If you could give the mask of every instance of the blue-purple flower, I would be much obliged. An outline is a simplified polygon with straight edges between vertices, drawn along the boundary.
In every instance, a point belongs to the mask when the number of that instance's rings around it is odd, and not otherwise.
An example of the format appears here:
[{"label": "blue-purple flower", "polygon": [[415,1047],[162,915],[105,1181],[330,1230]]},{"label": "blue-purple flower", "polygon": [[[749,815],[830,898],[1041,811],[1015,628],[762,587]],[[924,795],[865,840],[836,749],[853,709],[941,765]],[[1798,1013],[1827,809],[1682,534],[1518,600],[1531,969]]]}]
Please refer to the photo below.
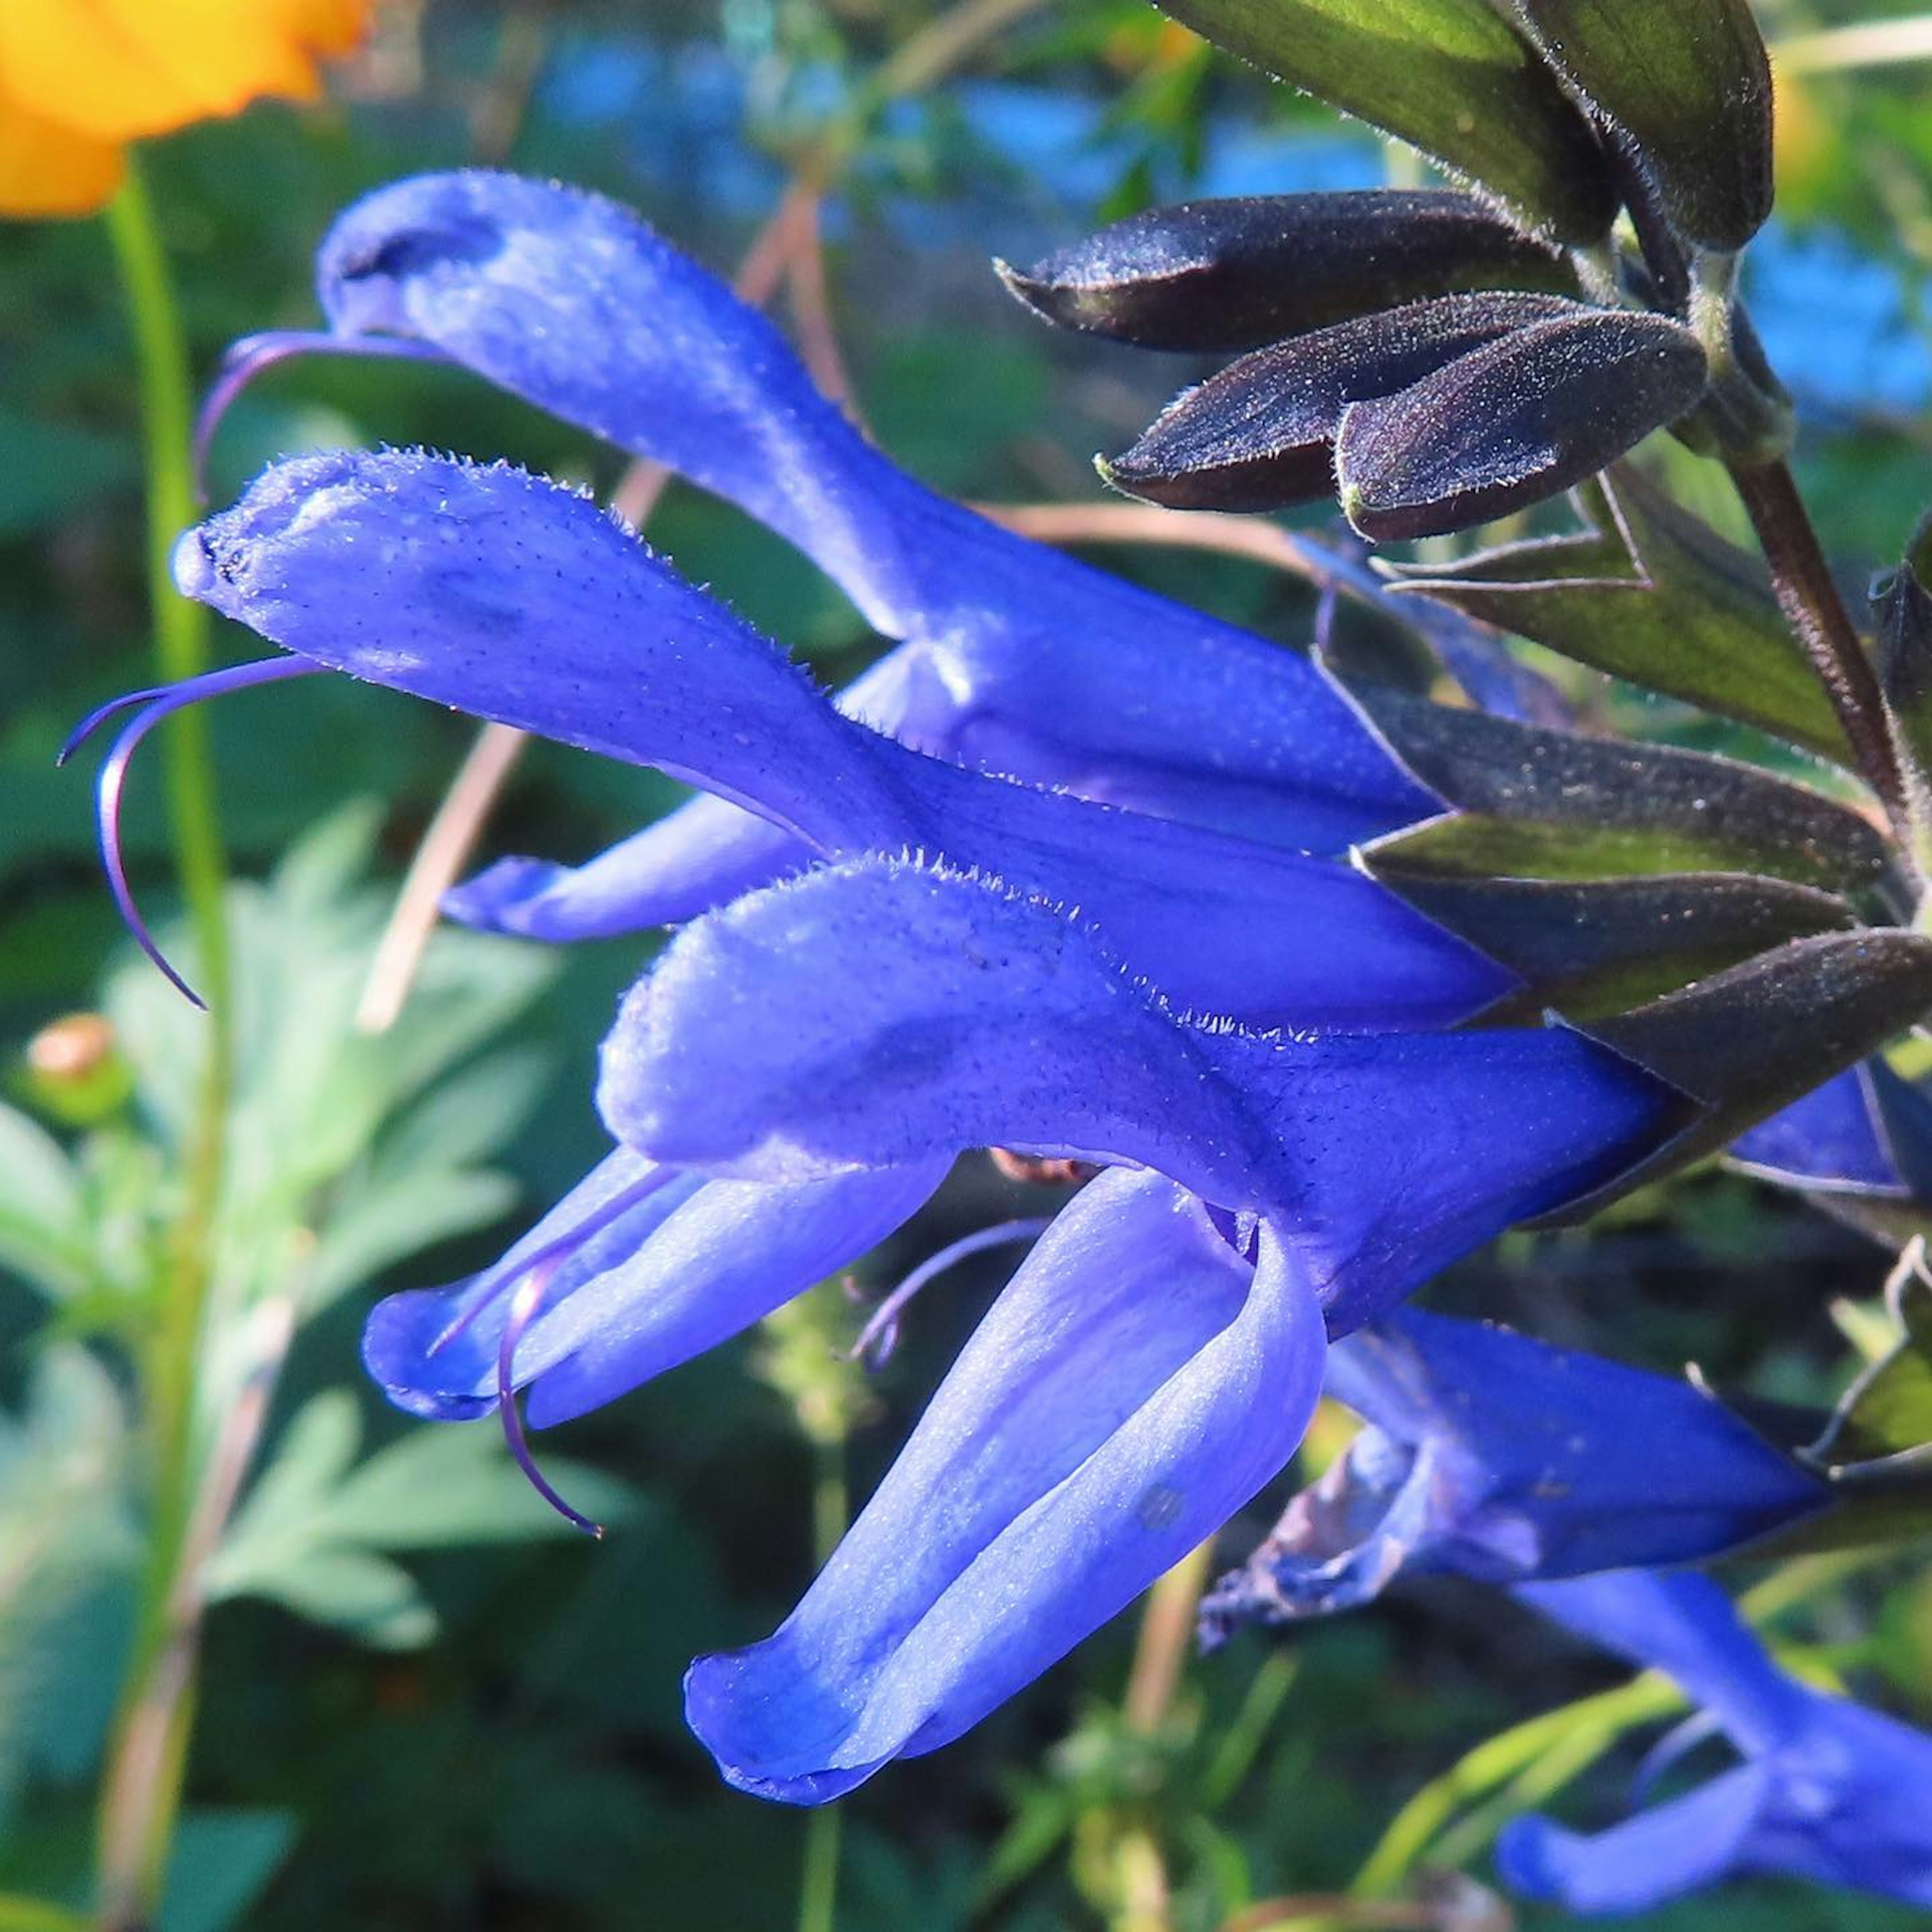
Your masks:
[{"label": "blue-purple flower", "polygon": [[[733,1783],[793,1802],[836,1797],[893,1756],[945,1744],[1115,1612],[1280,1472],[1318,1399],[1330,1341],[1388,1314],[1431,1274],[1516,1220],[1563,1210],[1657,1154],[1695,1109],[1665,1080],[1560,1024],[1451,1030],[1523,988],[1519,977],[1347,862],[1346,846],[1441,810],[1316,664],[1032,545],[923,490],[854,434],[762,318],[610,204],[508,177],[465,174],[398,184],[349,212],[322,250],[320,289],[332,332],[246,345],[216,402],[280,355],[314,346],[453,362],[734,500],[817,560],[897,647],[838,700],[583,496],[518,471],[410,452],[325,454],[277,465],[178,547],[182,587],[294,654],[213,684],[333,669],[688,781],[702,797],[583,868],[507,861],[454,896],[459,917],[550,939],[681,924],[605,1040],[598,1099],[613,1153],[495,1266],[452,1288],[393,1296],[371,1316],[365,1357],[396,1402],[440,1418],[500,1412],[520,1452],[518,1391],[538,1424],[579,1414],[712,1346],[866,1252],[913,1215],[963,1152],[993,1146],[1102,1168],[1039,1239],[933,1400],[904,1454],[796,1613],[766,1644],[693,1666],[689,1714]],[[1456,1523],[1520,1480],[1530,1450],[1505,1430],[1428,1452],[1456,1476]],[[1684,1528],[1682,1554],[1734,1538],[1750,1499]],[[1754,1469],[1766,1512],[1812,1502],[1804,1480]],[[164,695],[116,748],[106,796],[140,731],[188,692]]]},{"label": "blue-purple flower", "polygon": [[1316,1484],[1292,1499],[1280,1523],[1242,1569],[1225,1578],[1204,1606],[1204,1630],[1216,1640],[1242,1622],[1276,1622],[1353,1607],[1376,1596],[1399,1576],[1449,1572],[1496,1584],[1704,1558],[1796,1522],[1828,1504],[1828,1486],[1764,1441],[1702,1389],[1492,1327],[1405,1309],[1387,1314],[1330,1349],[1324,1390],[1366,1425]]},{"label": "blue-purple flower", "polygon": [[1580,1835],[1540,1817],[1520,1818],[1507,1827],[1498,1847],[1501,1871],[1514,1888],[1582,1915],[1633,1912],[1736,1876],[1782,1876],[1868,1891],[1932,1908],[1932,1737],[1843,1698],[1817,1691],[1780,1671],[1715,1586],[1699,1575],[1633,1570],[1519,1588],[1522,1600],[1603,1648],[1672,1678],[1734,1746],[1739,1762],[1688,1792],[1593,1836]]}]

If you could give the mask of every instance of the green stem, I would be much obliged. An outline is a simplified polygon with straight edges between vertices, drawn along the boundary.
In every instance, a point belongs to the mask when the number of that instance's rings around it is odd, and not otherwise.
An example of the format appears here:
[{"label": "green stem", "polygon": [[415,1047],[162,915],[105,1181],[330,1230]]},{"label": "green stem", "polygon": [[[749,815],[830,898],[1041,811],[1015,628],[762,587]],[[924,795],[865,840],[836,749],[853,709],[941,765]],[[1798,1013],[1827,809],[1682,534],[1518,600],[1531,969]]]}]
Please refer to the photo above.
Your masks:
[{"label": "green stem", "polygon": [[[181,1796],[193,1700],[194,1658],[183,1656],[175,1606],[196,1486],[195,1394],[232,1074],[230,961],[224,903],[226,865],[216,816],[213,776],[203,721],[190,710],[164,727],[164,768],[170,836],[196,950],[196,973],[210,1008],[193,1123],[182,1151],[183,1204],[169,1239],[158,1306],[145,1340],[142,1366],[154,1481],[152,1523],[134,1648],[122,1695],[102,1800],[100,1924],[112,1928],[149,1918],[159,1893]],[[122,283],[136,358],[146,469],[148,572],[158,681],[170,683],[202,674],[210,663],[206,610],[174,590],[170,565],[172,544],[197,514],[192,454],[192,386],[180,316],[152,206],[137,166],[130,164],[126,184],[106,210],[106,224]]]},{"label": "green stem", "polygon": [[[835,1802],[817,1808],[808,1814],[800,1880],[797,1932],[836,1932],[837,1896],[843,1816],[840,1806]],[[843,1536],[850,1516],[850,1498],[843,1442],[836,1438],[816,1442],[813,1510],[815,1552],[821,1565],[827,1560]]]},{"label": "green stem", "polygon": [[88,1932],[88,1922],[82,1915],[49,1901],[13,1894],[0,1894],[0,1932]]}]

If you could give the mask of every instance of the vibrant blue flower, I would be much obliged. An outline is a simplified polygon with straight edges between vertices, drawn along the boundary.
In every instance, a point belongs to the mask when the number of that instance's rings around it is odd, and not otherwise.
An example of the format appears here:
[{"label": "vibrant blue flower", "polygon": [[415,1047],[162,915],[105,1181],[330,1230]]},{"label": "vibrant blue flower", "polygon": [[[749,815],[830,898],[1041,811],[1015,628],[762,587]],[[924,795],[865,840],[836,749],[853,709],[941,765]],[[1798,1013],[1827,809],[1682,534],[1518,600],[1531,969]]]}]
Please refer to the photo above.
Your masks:
[{"label": "vibrant blue flower", "polygon": [[1377,1595],[1398,1575],[1448,1571],[1491,1582],[1523,1581],[1708,1557],[1816,1512],[1830,1500],[1827,1486],[1771,1447],[1702,1389],[1484,1325],[1402,1309],[1339,1342],[1328,1357],[1325,1390],[1367,1424],[1316,1485],[1297,1496],[1247,1564],[1223,1580],[1204,1605],[1204,1632],[1216,1640],[1244,1621],[1276,1622],[1352,1607]]},{"label": "vibrant blue flower", "polygon": [[[1008,782],[913,751],[838,712],[780,650],[700,593],[586,498],[508,467],[482,468],[416,452],[308,457],[272,467],[232,508],[183,538],[176,556],[181,588],[308,660],[612,757],[653,765],[754,812],[815,857],[926,850],[1083,910],[1165,993],[1188,1005],[1250,1019],[1366,1028],[1451,1024],[1510,990],[1514,977],[1348,866],[1216,831]],[[1310,934],[1340,934],[1346,945],[1308,944]]]},{"label": "vibrant blue flower", "polygon": [[1741,1136],[1730,1148],[1731,1158],[1753,1173],[1781,1184],[1822,1192],[1900,1198],[1932,1195],[1932,1100],[1877,1058],[1847,1070]]},{"label": "vibrant blue flower", "polygon": [[[999,1299],[880,1489],[792,1619],[766,1644],[693,1668],[691,1720],[732,1781],[764,1795],[808,1804],[838,1796],[891,1756],[946,1743],[1105,1620],[1279,1473],[1314,1406],[1328,1336],[1376,1312],[1509,1220],[1559,1205],[1655,1142],[1674,1110],[1657,1084],[1578,1036],[1556,1030],[1445,1035],[1280,1036],[1177,1016],[1064,913],[980,878],[868,859],[755,892],[685,928],[626,1000],[604,1048],[599,1106],[623,1149],[495,1268],[452,1292],[392,1298],[370,1320],[368,1357],[392,1396],[423,1414],[478,1414],[512,1384],[530,1386],[533,1420],[578,1414],[719,1339],[871,1244],[930,1190],[954,1154],[988,1144],[1114,1163],[1064,1210]],[[512,1285],[542,1283],[520,1313]]]},{"label": "vibrant blue flower", "polygon": [[[182,586],[315,666],[338,670],[688,780],[710,797],[578,874],[499,869],[465,894],[472,916],[553,937],[690,919],[625,1003],[604,1048],[598,1102],[616,1150],[495,1267],[448,1291],[392,1297],[370,1321],[370,1368],[403,1406],[449,1418],[499,1408],[520,1453],[515,1390],[539,1423],[579,1414],[706,1348],[872,1248],[917,1208],[959,1153],[990,1144],[1105,1166],[1021,1266],[878,1495],[796,1614],[766,1645],[694,1667],[690,1714],[734,1782],[797,1802],[834,1796],[893,1756],[946,1742],[1105,1619],[1279,1472],[1316,1400],[1324,1348],[1513,1220],[1562,1208],[1651,1152],[1682,1122],[1682,1098],[1616,1055],[1563,1028],[1442,1032],[1515,988],[1510,975],[1323,850],[1436,809],[1312,664],[1008,536],[913,485],[850,431],[761,320],[607,203],[498,177],[404,183],[347,216],[323,252],[323,300],[341,340],[457,361],[740,502],[818,560],[902,648],[836,705],[784,656],[584,499],[519,472],[413,454],[322,455],[278,466],[178,550]],[[242,358],[237,377],[291,346],[284,339]]]},{"label": "vibrant blue flower", "polygon": [[1594,1836],[1580,1836],[1540,1817],[1520,1818],[1507,1828],[1497,1848],[1506,1882],[1531,1897],[1553,1899],[1576,1914],[1633,1912],[1736,1875],[1783,1876],[1878,1893],[1932,1908],[1932,1738],[1844,1699],[1814,1690],[1780,1670],[1714,1584],[1695,1574],[1628,1571],[1519,1588],[1520,1598],[1598,1645],[1672,1677],[1726,1734],[1742,1761],[1691,1792]]},{"label": "vibrant blue flower", "polygon": [[[841,696],[841,708],[920,751],[1295,848],[1330,852],[1439,810],[1308,659],[1018,538],[924,489],[867,443],[817,388],[772,325],[627,212],[596,196],[512,176],[472,172],[410,179],[380,190],[344,214],[320,251],[317,286],[331,334],[261,337],[238,346],[216,410],[261,367],[314,347],[446,358],[739,505],[817,561],[882,634],[905,640]],[[586,937],[680,920],[800,864],[809,854],[782,828],[716,800],[701,800],[579,869],[508,860],[452,896],[456,916],[547,939]]]}]

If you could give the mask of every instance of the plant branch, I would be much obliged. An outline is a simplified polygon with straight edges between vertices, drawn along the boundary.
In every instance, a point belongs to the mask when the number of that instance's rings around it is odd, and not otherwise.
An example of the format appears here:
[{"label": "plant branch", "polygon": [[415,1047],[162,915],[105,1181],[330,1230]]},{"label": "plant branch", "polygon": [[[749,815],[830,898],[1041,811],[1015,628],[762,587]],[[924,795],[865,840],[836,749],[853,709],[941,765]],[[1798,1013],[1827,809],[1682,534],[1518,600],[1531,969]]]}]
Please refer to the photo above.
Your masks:
[{"label": "plant branch", "polygon": [[1750,466],[1733,461],[1726,465],[1770,567],[1773,589],[1781,611],[1824,686],[1862,772],[1883,804],[1904,852],[1913,850],[1908,785],[1887,722],[1888,710],[1874,668],[1848,612],[1786,463]]}]

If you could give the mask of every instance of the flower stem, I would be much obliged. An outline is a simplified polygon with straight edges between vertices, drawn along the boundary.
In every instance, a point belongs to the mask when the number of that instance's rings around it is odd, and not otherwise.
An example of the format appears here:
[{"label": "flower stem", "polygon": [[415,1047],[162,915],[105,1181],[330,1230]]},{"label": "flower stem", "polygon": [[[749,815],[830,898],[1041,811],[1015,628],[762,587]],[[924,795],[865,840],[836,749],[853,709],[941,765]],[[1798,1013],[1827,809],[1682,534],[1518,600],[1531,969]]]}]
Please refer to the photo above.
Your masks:
[{"label": "flower stem", "polygon": [[1862,772],[1881,800],[1906,851],[1913,849],[1910,793],[1887,722],[1887,710],[1875,669],[1843,601],[1787,463],[1781,461],[1754,466],[1732,461],[1726,466],[1765,554],[1780,609],[1828,693]]},{"label": "flower stem", "polygon": [[[807,1816],[800,1880],[797,1932],[836,1932],[837,1893],[843,1818],[840,1804],[836,1801],[815,1808]],[[850,1496],[842,1436],[815,1442],[812,1508],[815,1555],[821,1568],[842,1540],[850,1516]]]},{"label": "flower stem", "polygon": [[[143,1340],[142,1367],[153,1475],[151,1524],[135,1637],[102,1792],[99,1924],[131,1926],[151,1917],[160,1890],[181,1790],[192,1705],[194,1657],[182,1653],[173,1610],[196,1486],[194,1401],[233,1065],[225,896],[226,870],[204,723],[189,710],[166,724],[164,764],[170,837],[210,1009],[192,1123],[182,1150],[183,1201],[168,1242],[154,1319]],[[137,166],[131,161],[125,184],[106,211],[106,226],[122,280],[136,352],[145,457],[148,573],[158,682],[172,682],[200,674],[209,663],[206,612],[175,591],[169,564],[175,538],[196,515],[192,461],[192,388],[178,310],[152,203]]]}]

